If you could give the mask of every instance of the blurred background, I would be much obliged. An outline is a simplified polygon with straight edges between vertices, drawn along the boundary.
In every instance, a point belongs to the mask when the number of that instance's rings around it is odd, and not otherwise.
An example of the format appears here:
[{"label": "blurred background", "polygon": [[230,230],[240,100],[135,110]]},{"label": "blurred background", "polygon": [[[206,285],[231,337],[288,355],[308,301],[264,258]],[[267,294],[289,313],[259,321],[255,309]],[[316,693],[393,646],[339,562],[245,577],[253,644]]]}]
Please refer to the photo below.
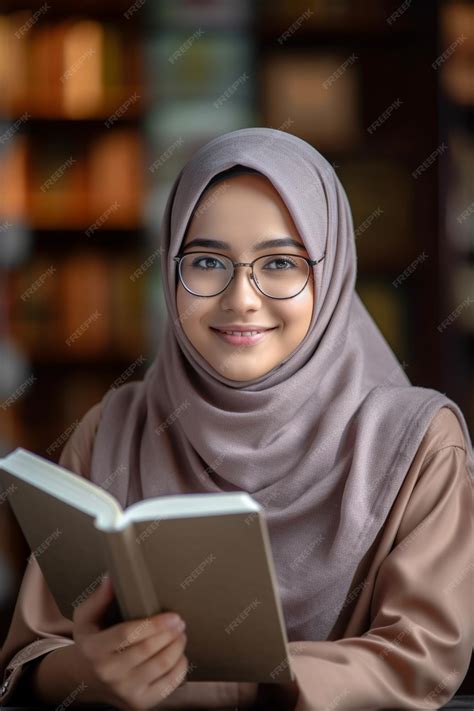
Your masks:
[{"label": "blurred background", "polygon": [[19,444],[55,460],[78,419],[115,384],[142,377],[156,351],[165,317],[159,269],[159,224],[172,181],[193,152],[212,137],[241,127],[268,126],[299,135],[320,150],[333,165],[348,194],[353,212],[358,259],[358,292],[415,384],[440,389],[459,403],[474,430],[474,304],[473,136],[468,131],[473,102],[473,5],[465,2],[413,2],[328,0],[254,3],[222,1],[102,0],[37,3],[4,0],[0,23],[0,283],[2,311],[0,325],[0,448],[3,454]]},{"label": "blurred background", "polygon": [[194,151],[213,137],[241,127],[266,126],[290,132],[308,141],[332,163],[349,197],[353,213],[358,260],[358,292],[414,384],[439,389],[459,404],[474,432],[474,309],[473,152],[473,5],[468,2],[432,2],[388,0],[279,0],[255,2],[220,0],[52,0],[42,3],[2,0],[0,20],[0,455],[20,445],[57,462],[62,446],[87,410],[110,388],[142,377],[155,355],[166,316],[160,277],[159,224],[172,181]]}]

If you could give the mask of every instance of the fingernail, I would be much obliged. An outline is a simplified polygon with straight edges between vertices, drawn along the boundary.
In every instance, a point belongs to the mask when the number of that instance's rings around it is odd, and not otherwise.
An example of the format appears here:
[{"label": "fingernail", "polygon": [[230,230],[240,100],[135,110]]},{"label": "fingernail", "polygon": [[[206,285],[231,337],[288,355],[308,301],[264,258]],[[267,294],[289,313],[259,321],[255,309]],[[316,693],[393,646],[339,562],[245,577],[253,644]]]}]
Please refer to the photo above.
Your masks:
[{"label": "fingernail", "polygon": [[173,615],[172,617],[168,618],[168,619],[167,623],[169,627],[180,630],[184,629],[186,625],[183,619],[177,615]]}]

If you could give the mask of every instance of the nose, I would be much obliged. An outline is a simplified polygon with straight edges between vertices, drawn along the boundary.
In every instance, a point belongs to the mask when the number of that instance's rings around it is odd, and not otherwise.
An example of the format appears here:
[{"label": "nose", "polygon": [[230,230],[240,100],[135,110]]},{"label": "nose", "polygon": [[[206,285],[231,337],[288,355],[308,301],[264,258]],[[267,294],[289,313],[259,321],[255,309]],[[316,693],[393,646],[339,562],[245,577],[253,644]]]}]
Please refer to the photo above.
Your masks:
[{"label": "nose", "polygon": [[262,295],[257,288],[253,280],[250,266],[240,266],[235,268],[233,278],[225,290],[221,295],[221,304],[225,307],[237,310],[244,308],[259,307]]}]

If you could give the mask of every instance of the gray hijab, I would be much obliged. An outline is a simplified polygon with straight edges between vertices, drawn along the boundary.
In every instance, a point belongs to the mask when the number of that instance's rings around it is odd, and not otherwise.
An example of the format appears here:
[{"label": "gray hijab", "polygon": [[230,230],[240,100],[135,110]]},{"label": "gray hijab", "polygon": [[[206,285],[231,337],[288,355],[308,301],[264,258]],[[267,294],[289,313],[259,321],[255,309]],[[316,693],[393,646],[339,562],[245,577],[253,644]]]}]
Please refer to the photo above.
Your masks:
[{"label": "gray hijab", "polygon": [[[91,478],[97,483],[113,480],[109,489],[124,506],[145,498],[182,493],[248,491],[265,509],[289,640],[328,640],[341,610],[351,598],[355,570],[381,529],[430,422],[442,406],[450,407],[459,419],[467,443],[470,472],[472,477],[472,447],[464,416],[454,402],[436,390],[413,386],[355,291],[356,257],[353,222],[346,193],[332,167],[315,148],[292,134],[269,128],[245,128],[216,137],[198,150],[178,174],[168,197],[161,228],[161,269],[168,319],[158,354],[141,381],[129,382],[106,394],[93,451]],[[250,166],[265,175],[279,192],[287,206],[311,259],[325,258],[314,267],[315,305],[308,333],[293,353],[265,375],[248,382],[225,379],[196,351],[184,333],[176,308],[177,273],[172,258],[179,251],[188,222],[205,187],[214,176],[236,165]]]}]

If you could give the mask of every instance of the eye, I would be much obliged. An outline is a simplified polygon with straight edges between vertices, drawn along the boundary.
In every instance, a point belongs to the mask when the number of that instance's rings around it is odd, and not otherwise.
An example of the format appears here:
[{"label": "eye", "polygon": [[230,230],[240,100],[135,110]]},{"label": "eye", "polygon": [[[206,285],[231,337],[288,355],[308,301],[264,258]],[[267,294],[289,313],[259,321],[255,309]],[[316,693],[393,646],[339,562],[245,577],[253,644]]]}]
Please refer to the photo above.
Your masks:
[{"label": "eye", "polygon": [[[197,269],[208,270],[214,270],[215,265],[220,265],[221,268],[226,269],[226,266],[219,260],[215,257],[210,256],[208,257],[204,257],[200,256],[202,257],[195,258],[192,263],[192,267]],[[202,262],[206,262],[206,266],[202,266]],[[212,264],[209,267],[209,261]]]},{"label": "eye", "polygon": [[264,265],[263,269],[275,270],[275,268],[269,268],[269,265],[278,263],[280,266],[276,267],[276,270],[285,270],[295,268],[297,268],[297,264],[292,260],[286,257],[279,257],[272,260]]}]

